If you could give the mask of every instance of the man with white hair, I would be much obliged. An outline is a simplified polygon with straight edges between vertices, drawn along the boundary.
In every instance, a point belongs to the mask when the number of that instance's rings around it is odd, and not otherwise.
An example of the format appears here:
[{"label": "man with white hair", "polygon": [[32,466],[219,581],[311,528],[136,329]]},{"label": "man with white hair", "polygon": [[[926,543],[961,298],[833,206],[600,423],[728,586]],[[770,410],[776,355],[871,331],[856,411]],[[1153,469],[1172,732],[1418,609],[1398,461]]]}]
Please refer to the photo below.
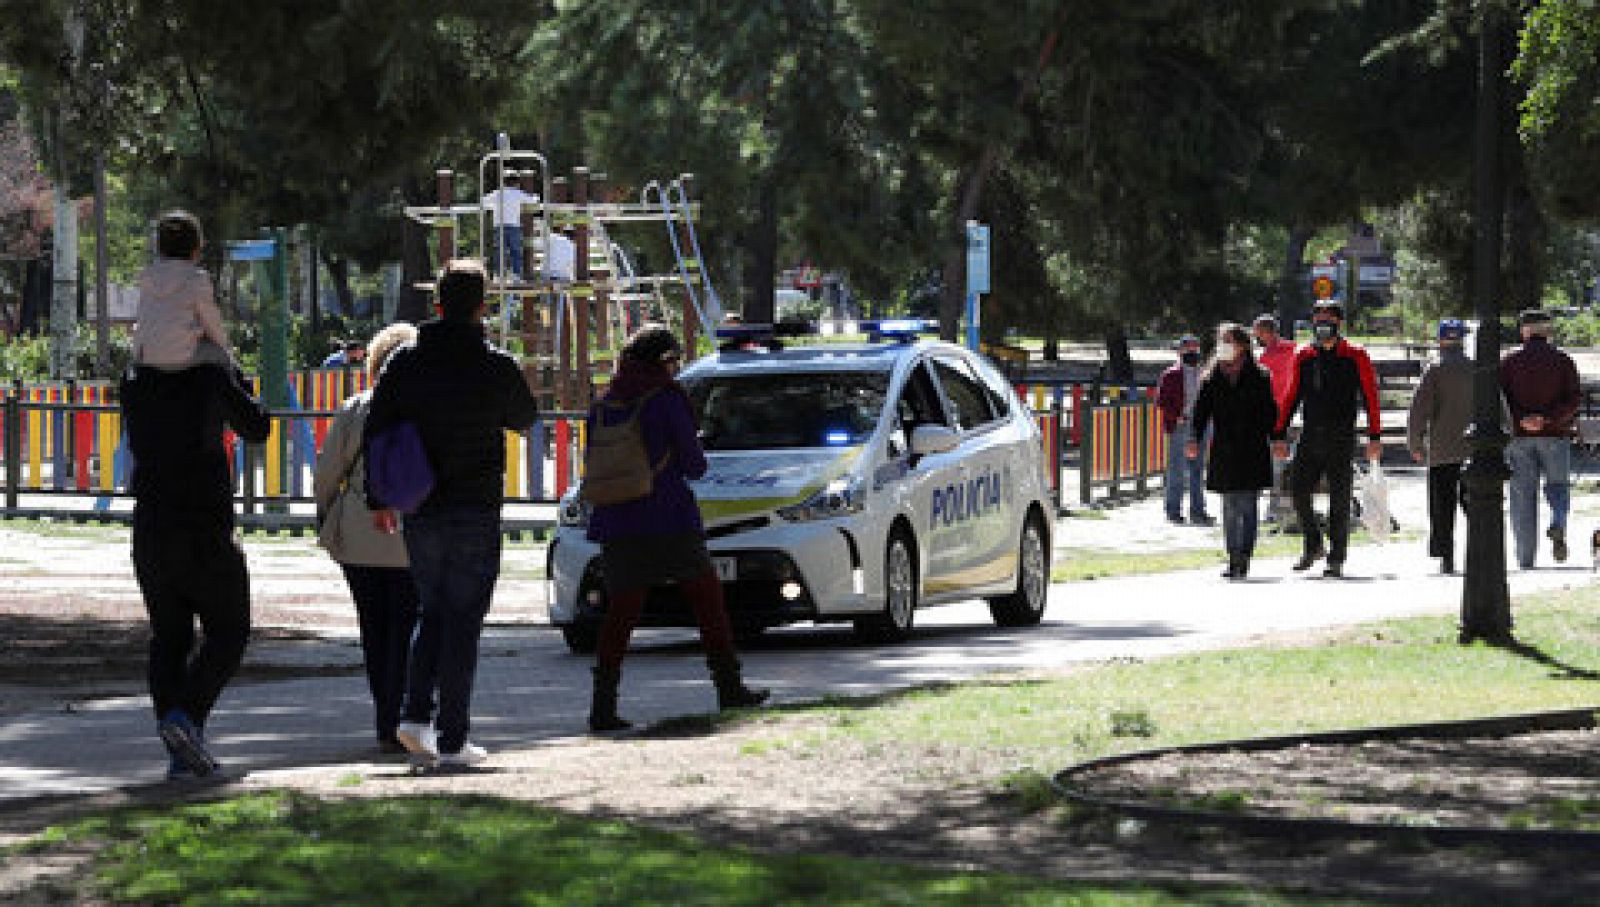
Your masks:
[{"label": "man with white hair", "polygon": [[1537,552],[1538,498],[1541,476],[1550,513],[1547,535],[1552,544],[1552,557],[1559,563],[1567,559],[1566,525],[1570,504],[1570,443],[1582,397],[1577,369],[1570,356],[1554,347],[1550,339],[1554,327],[1549,313],[1539,308],[1522,311],[1519,320],[1523,346],[1506,356],[1500,366],[1500,382],[1512,424],[1512,436],[1505,453],[1512,472],[1508,493],[1509,512],[1518,563],[1522,569],[1532,569]]}]

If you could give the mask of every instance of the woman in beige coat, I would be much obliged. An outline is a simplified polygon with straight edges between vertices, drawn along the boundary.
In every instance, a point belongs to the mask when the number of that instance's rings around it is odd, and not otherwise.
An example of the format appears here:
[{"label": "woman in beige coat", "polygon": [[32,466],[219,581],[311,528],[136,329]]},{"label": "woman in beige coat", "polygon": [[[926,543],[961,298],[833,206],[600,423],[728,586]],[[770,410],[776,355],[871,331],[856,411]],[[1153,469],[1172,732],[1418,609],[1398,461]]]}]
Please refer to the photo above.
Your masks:
[{"label": "woman in beige coat", "polygon": [[[371,389],[346,399],[328,431],[314,471],[313,485],[321,543],[341,566],[355,602],[367,676],[374,703],[378,748],[385,753],[405,752],[396,735],[404,689],[409,646],[417,618],[418,594],[412,579],[402,535],[378,532],[366,505],[365,470],[360,462],[362,436],[372,393]],[[386,327],[373,338],[367,350],[366,366],[374,386],[392,351],[416,339],[416,328],[402,323]]]}]

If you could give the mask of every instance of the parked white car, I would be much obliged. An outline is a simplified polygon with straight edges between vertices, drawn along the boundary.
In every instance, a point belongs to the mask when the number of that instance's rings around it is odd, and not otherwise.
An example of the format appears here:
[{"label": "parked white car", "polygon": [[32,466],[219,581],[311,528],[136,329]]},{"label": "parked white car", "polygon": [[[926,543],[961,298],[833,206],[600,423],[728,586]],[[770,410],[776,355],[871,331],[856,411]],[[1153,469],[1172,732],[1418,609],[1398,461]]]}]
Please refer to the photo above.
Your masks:
[{"label": "parked white car", "polygon": [[[900,339],[880,344],[728,349],[699,360],[680,375],[699,414],[710,469],[694,486],[734,627],[745,635],[793,622],[852,621],[860,637],[895,642],[909,635],[919,606],[986,596],[997,625],[1028,626],[1041,621],[1048,589],[1054,509],[1036,420],[1001,376],[982,358],[949,343]],[[586,539],[587,510],[573,489],[560,503],[560,524],[547,554],[551,617],[575,652],[592,652],[606,603],[598,544]],[[693,615],[673,588],[653,591],[641,622],[645,626],[694,626]]]}]

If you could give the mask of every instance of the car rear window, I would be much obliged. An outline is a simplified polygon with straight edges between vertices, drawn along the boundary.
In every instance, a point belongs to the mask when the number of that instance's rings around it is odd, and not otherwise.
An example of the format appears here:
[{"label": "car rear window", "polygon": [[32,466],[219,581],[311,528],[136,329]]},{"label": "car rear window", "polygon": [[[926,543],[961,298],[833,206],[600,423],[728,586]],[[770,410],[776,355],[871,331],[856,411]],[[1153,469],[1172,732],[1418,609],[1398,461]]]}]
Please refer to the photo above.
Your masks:
[{"label": "car rear window", "polygon": [[865,442],[877,426],[885,402],[889,381],[888,372],[814,372],[727,376],[708,376],[684,380],[700,420],[702,442],[708,451],[785,449],[856,445]]}]

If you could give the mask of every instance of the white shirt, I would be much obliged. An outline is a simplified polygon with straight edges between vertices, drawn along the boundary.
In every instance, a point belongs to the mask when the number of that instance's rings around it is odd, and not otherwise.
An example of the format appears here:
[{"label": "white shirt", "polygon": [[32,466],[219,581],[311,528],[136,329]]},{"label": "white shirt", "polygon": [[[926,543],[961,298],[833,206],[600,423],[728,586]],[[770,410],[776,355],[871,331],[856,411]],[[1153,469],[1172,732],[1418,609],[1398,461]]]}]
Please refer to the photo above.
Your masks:
[{"label": "white shirt", "polygon": [[493,221],[496,226],[507,225],[517,226],[521,224],[521,213],[523,205],[538,205],[539,199],[537,195],[528,193],[519,188],[508,186],[482,196],[481,209],[493,212]]},{"label": "white shirt", "polygon": [[544,273],[547,278],[562,281],[572,281],[575,275],[576,246],[573,240],[561,233],[552,233],[549,238],[548,256],[545,262]]}]

